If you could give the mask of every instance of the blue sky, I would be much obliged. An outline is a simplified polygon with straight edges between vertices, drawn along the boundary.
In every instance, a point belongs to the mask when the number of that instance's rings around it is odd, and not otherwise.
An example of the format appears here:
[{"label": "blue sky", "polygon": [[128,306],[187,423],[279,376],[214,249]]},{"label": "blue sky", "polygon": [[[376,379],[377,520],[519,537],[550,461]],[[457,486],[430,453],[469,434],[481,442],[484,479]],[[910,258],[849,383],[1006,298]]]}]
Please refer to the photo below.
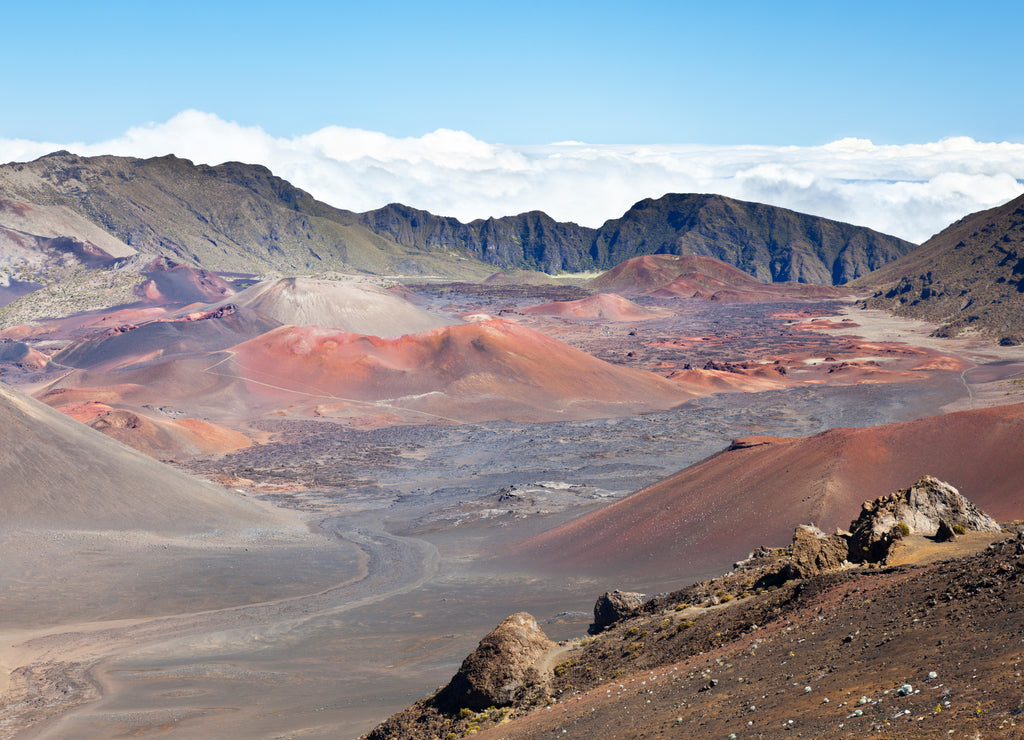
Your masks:
[{"label": "blue sky", "polygon": [[815,145],[850,136],[885,144],[923,142],[963,135],[982,141],[1024,141],[1024,96],[1019,93],[1024,2],[647,2],[635,5],[601,2],[341,2],[207,2],[10,3],[5,6],[0,137],[89,142],[113,137],[130,127],[167,120],[184,109],[199,109],[283,137],[336,125],[378,131],[397,137],[418,136],[442,127],[466,131],[482,140],[517,145],[577,140],[595,144],[673,143]]},{"label": "blue sky", "polygon": [[542,209],[557,219],[598,226],[642,199],[670,192],[714,192],[862,225],[920,242],[968,213],[1000,204],[1024,192],[1023,2],[1012,2],[660,2],[636,4],[597,2],[228,2],[10,2],[1,16],[5,34],[0,49],[0,162],[29,160],[60,148],[86,155],[160,156],[172,153],[207,165],[232,160],[261,164],[333,206],[359,211],[399,202],[466,220]]}]

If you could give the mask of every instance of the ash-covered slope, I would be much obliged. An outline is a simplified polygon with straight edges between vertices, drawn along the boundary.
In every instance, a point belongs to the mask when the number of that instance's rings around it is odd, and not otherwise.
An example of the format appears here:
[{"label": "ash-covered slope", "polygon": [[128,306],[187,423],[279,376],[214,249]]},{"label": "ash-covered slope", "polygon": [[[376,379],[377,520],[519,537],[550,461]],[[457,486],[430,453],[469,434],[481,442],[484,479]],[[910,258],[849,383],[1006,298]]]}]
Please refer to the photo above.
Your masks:
[{"label": "ash-covered slope", "polygon": [[533,268],[549,272],[609,269],[630,258],[646,254],[705,255],[722,260],[765,282],[801,282],[831,285],[845,283],[911,251],[915,245],[868,229],[767,205],[741,201],[717,195],[695,194],[671,194],[638,202],[620,218],[609,221],[596,230],[569,223],[558,223],[539,211],[464,223],[395,204],[361,215],[361,221],[377,233],[406,246],[433,249],[445,247],[468,251],[478,258],[505,267]]},{"label": "ash-covered slope", "polygon": [[265,167],[232,162],[210,167],[172,156],[144,159],[111,156],[83,157],[59,151],[28,163],[0,165],[0,270],[54,265],[65,255],[82,263],[96,265],[139,252],[164,256],[193,265],[221,271],[313,273],[334,270],[389,274],[429,274],[481,278],[493,271],[474,262],[465,251],[442,248],[432,251],[403,247],[371,232],[350,212],[331,207],[276,176]]},{"label": "ash-covered slope", "polygon": [[866,301],[867,307],[888,310],[898,315],[927,320],[945,325],[938,331],[947,335],[955,335],[964,329],[975,330],[999,338],[1010,345],[1024,343],[1024,195],[1003,205],[967,216],[930,239],[914,251],[858,280],[855,285],[875,289],[874,295]]},{"label": "ash-covered slope", "polygon": [[112,530],[139,530],[172,535],[210,530],[265,526],[274,521],[260,509],[230,495],[227,491],[157,462],[0,383],[0,517],[4,527],[107,531]]},{"label": "ash-covered slope", "polygon": [[741,558],[759,544],[787,538],[794,522],[812,522],[827,531],[848,524],[864,500],[880,496],[927,471],[965,491],[984,509],[1000,520],[1024,519],[1024,503],[1017,482],[1024,473],[1024,405],[1017,405],[961,412],[877,427],[835,429],[806,438],[752,437],[736,441],[731,448],[599,510],[530,539],[516,550],[515,557],[528,567],[549,568],[567,572],[629,575],[636,580],[713,573],[725,563]]}]

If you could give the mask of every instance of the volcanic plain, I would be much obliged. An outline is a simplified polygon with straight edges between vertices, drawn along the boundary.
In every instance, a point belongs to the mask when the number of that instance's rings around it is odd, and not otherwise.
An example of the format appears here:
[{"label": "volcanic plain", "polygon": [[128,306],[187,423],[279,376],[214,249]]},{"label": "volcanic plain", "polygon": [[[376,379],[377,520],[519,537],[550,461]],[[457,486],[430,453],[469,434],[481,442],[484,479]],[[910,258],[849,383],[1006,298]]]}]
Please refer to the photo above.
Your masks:
[{"label": "volcanic plain", "polygon": [[[699,264],[656,265],[668,282],[646,284],[647,262],[608,287],[519,276],[479,283],[412,282],[386,289],[359,282],[225,280],[156,264],[136,304],[3,328],[0,381],[20,388],[0,396],[6,424],[21,424],[21,452],[3,457],[3,606],[0,617],[4,679],[0,736],[104,738],[124,736],[355,738],[447,681],[480,638],[509,614],[529,610],[556,641],[584,634],[595,598],[608,589],[670,591],[723,572],[759,545],[782,546],[796,521],[831,526],[852,519],[862,500],[909,485],[924,472],[943,475],[1003,519],[1024,519],[1020,505],[993,488],[992,471],[1019,470],[1015,446],[1024,422],[1024,350],[970,338],[932,339],[922,325],[858,309],[844,290],[698,280]],[[62,472],[42,481],[25,473],[32,460]],[[994,427],[1004,436],[982,458],[982,441]],[[32,519],[44,503],[54,515]],[[111,492],[140,491],[128,501]]]}]

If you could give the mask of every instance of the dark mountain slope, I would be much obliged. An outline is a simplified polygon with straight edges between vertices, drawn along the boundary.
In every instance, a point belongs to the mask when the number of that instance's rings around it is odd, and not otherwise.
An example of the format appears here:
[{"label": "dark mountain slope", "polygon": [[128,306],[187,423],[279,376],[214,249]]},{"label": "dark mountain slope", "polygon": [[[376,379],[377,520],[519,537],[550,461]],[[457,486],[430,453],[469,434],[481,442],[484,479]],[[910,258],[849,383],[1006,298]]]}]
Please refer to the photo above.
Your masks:
[{"label": "dark mountain slope", "polygon": [[727,262],[766,282],[800,282],[824,284],[843,284],[907,253],[915,247],[911,243],[864,228],[766,205],[741,201],[718,195],[670,194],[656,200],[648,199],[635,204],[621,219],[607,222],[600,230],[590,251],[596,266],[610,267],[634,256],[659,253],[705,255]]},{"label": "dark mountain slope", "polygon": [[543,212],[535,211],[507,217],[472,221],[466,225],[454,218],[438,216],[399,204],[392,204],[360,215],[360,221],[377,234],[405,246],[426,250],[451,249],[464,250],[484,261],[506,268],[534,268],[549,272],[590,270],[594,265],[588,253],[597,230],[570,223],[559,223]]},{"label": "dark mountain slope", "polygon": [[505,267],[537,269],[549,272],[609,269],[630,258],[650,254],[690,254],[716,257],[764,281],[842,284],[879,267],[914,249],[911,243],[864,228],[771,206],[741,201],[717,195],[671,194],[637,203],[619,219],[608,221],[598,230],[557,222],[540,212],[464,223],[394,204],[362,215],[362,221],[372,230],[407,247],[435,249],[445,247],[466,250],[478,258]]},{"label": "dark mountain slope", "polygon": [[922,319],[944,324],[941,333],[953,336],[966,328],[1001,338],[1006,343],[1024,343],[1024,195],[1003,205],[967,216],[930,239],[914,251],[857,281],[856,286],[875,288],[875,295],[866,301],[867,307],[889,310],[898,315]]},{"label": "dark mountain slope", "polygon": [[[0,243],[0,268],[24,258],[26,247],[16,239],[68,237],[96,259],[140,252],[166,256],[207,269],[246,272],[287,272],[360,271],[379,274],[410,273],[482,278],[493,271],[468,259],[466,253],[449,250],[428,251],[402,247],[369,231],[353,213],[331,207],[276,176],[265,167],[231,162],[212,167],[171,156],[143,159],[110,156],[82,157],[59,151],[29,163],[0,165],[0,197],[10,205],[0,212],[0,228],[17,216],[16,231],[8,248]],[[92,229],[83,234],[82,222]]]},{"label": "dark mountain slope", "polygon": [[571,223],[561,223],[538,211],[465,223],[396,204],[359,215],[327,205],[260,166],[231,162],[211,167],[172,156],[144,159],[109,156],[85,157],[59,152],[31,162],[0,165],[0,271],[26,265],[46,268],[69,262],[99,266],[138,252],[155,254],[217,271],[311,273],[335,270],[482,278],[492,271],[479,263],[550,272],[608,269],[631,257],[648,254],[704,255],[721,259],[762,280],[837,284],[849,281],[908,252],[913,244],[863,228],[773,207],[711,195],[670,195],[637,203],[626,214],[596,230]]}]

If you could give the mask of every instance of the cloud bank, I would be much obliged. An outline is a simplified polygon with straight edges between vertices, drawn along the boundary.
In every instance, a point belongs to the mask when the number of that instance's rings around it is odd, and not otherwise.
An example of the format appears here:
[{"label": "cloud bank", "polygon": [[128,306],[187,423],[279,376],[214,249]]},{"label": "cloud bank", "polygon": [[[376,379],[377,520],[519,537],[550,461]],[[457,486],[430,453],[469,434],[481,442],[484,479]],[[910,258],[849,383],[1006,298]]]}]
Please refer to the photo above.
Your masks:
[{"label": "cloud bank", "polygon": [[983,143],[963,136],[922,144],[880,146],[864,139],[846,139],[815,147],[659,145],[590,145],[574,141],[527,147],[485,143],[464,132],[443,129],[415,138],[394,138],[382,133],[334,126],[290,138],[273,137],[257,127],[241,126],[205,112],[188,110],[165,122],[130,129],[118,138],[96,143],[61,143],[0,139],[0,161],[25,161],[62,148],[86,156],[104,154],[145,157],[173,154],[199,163],[216,164],[233,160],[261,164],[319,199],[340,208],[363,212],[395,201],[465,221],[541,209],[558,220],[594,226],[622,215],[635,201],[672,192],[710,192],[774,205],[865,226],[919,243],[969,213],[1004,203],[1024,192],[1024,143]]}]

